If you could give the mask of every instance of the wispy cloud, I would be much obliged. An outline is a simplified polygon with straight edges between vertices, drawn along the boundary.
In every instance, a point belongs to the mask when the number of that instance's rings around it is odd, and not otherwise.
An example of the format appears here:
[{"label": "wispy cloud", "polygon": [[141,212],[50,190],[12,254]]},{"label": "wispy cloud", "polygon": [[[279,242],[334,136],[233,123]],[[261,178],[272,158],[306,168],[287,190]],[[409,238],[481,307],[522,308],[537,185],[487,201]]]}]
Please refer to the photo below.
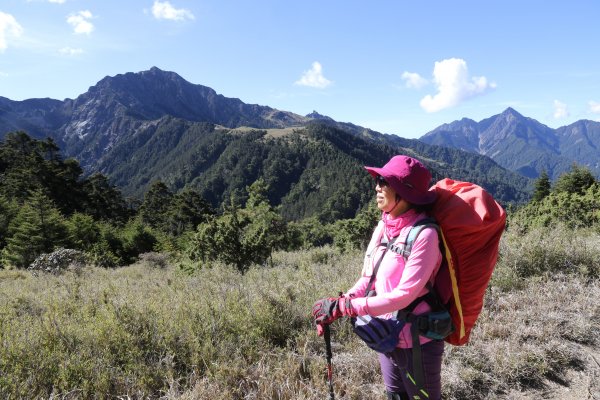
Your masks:
[{"label": "wispy cloud", "polygon": [[48,0],[48,2],[53,3],[59,4],[63,4],[67,1],[65,0]]},{"label": "wispy cloud", "polygon": [[174,7],[171,3],[167,1],[163,1],[155,0],[152,7],[152,12],[153,16],[157,19],[162,19],[176,21],[182,21],[188,19],[193,20],[196,18],[191,11],[182,8],[178,9]]},{"label": "wispy cloud", "polygon": [[78,48],[64,47],[60,49],[59,48],[59,53],[63,55],[70,56],[74,56],[79,55],[84,53],[83,49]]},{"label": "wispy cloud", "polygon": [[557,100],[554,100],[553,105],[554,109],[553,113],[553,117],[556,119],[562,119],[567,118],[570,114],[567,105]]},{"label": "wispy cloud", "polygon": [[312,65],[311,69],[304,71],[300,79],[295,82],[295,85],[311,87],[316,88],[323,89],[331,85],[333,82],[329,80],[324,77],[321,64],[315,60]]},{"label": "wispy cloud", "polygon": [[421,107],[426,111],[431,113],[455,106],[473,97],[484,94],[496,88],[496,84],[488,81],[486,77],[469,76],[467,64],[464,60],[456,58],[451,58],[434,63],[433,81],[437,88],[437,93],[434,95],[428,95],[423,98],[420,103]]},{"label": "wispy cloud", "polygon": [[94,25],[90,21],[93,17],[92,13],[88,10],[84,10],[76,13],[72,13],[67,17],[67,21],[73,28],[75,34],[85,34],[89,35],[94,29]]},{"label": "wispy cloud", "polygon": [[589,101],[588,106],[589,104],[589,111],[592,113],[596,114],[600,114],[600,103],[593,101]]},{"label": "wispy cloud", "polygon": [[11,39],[18,38],[23,34],[23,29],[21,26],[12,15],[0,11],[0,53],[3,53],[8,47],[8,41]]},{"label": "wispy cloud", "polygon": [[412,73],[410,72],[406,71],[402,74],[402,78],[405,82],[406,87],[409,88],[416,89],[420,89],[425,86],[429,83],[428,80],[422,77],[417,73]]}]

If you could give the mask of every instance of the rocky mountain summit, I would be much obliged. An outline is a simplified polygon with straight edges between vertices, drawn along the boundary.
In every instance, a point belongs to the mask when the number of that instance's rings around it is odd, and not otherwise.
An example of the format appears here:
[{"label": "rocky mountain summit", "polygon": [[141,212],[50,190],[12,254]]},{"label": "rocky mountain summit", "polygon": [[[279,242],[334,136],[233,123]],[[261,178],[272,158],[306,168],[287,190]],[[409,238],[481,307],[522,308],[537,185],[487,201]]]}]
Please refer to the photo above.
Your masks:
[{"label": "rocky mountain summit", "polygon": [[528,177],[535,178],[544,170],[554,179],[569,169],[574,162],[587,167],[595,174],[600,177],[600,122],[585,120],[581,120],[567,126],[553,129],[533,119],[525,117],[512,108],[507,108],[504,112],[478,122],[465,118],[439,127],[420,138],[425,143],[456,148],[490,157],[504,167]]}]

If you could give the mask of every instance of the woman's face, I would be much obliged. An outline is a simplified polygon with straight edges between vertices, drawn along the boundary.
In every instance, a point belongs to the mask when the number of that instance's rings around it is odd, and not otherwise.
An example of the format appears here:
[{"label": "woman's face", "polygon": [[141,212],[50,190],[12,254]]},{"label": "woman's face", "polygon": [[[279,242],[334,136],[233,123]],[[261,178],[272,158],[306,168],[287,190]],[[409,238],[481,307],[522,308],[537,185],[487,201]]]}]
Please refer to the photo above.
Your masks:
[{"label": "woman's face", "polygon": [[377,206],[381,211],[390,213],[395,206],[397,202],[396,197],[396,193],[382,177],[378,176],[376,179],[376,198]]}]

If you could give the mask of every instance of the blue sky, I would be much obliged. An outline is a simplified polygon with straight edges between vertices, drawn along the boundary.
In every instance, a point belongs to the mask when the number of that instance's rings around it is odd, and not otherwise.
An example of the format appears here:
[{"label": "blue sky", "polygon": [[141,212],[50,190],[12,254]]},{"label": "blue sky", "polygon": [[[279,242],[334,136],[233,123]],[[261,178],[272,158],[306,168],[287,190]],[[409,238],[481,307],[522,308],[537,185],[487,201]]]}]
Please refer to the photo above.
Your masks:
[{"label": "blue sky", "polygon": [[555,129],[581,119],[600,120],[600,0],[455,1],[253,0],[1,0],[0,5],[0,96],[15,100],[45,97],[58,99],[75,98],[105,76],[147,70],[153,66],[176,72],[192,83],[208,86],[225,96],[306,115],[314,110],[335,119],[406,137],[419,137],[440,125],[465,117],[480,121],[510,107]]}]

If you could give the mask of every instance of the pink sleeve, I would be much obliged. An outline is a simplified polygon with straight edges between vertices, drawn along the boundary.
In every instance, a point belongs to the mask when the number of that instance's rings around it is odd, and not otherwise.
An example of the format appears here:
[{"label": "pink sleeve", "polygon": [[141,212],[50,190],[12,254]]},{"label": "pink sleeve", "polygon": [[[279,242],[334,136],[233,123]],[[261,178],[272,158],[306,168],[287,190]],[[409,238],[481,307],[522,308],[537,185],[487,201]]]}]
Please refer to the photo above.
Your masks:
[{"label": "pink sleeve", "polygon": [[362,276],[355,284],[352,288],[347,291],[346,294],[348,296],[361,297],[365,296],[365,291],[367,286],[370,279],[370,277]]},{"label": "pink sleeve", "polygon": [[375,296],[370,298],[363,297],[352,300],[352,305],[359,315],[363,315],[367,314],[375,316],[393,312],[407,307],[413,301],[418,297],[426,293],[426,284],[431,278],[434,272],[438,269],[441,262],[441,254],[439,250],[438,237],[436,230],[428,228],[421,232],[414,244],[410,255],[405,265],[398,285],[392,290],[386,293],[379,293]]}]

